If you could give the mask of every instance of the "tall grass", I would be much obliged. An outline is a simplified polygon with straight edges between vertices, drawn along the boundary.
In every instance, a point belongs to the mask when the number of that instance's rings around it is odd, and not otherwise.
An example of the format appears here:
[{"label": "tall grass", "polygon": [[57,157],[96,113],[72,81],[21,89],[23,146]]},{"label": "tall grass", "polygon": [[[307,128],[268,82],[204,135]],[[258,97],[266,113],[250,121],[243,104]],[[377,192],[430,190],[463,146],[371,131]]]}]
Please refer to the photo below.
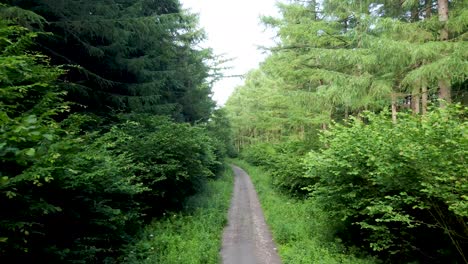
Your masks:
[{"label": "tall grass", "polygon": [[355,257],[357,251],[346,248],[333,236],[336,229],[336,223],[329,223],[326,212],[321,211],[314,203],[313,199],[301,200],[297,200],[279,192],[272,186],[270,176],[261,168],[250,165],[246,161],[234,160],[232,162],[246,170],[251,177],[259,197],[265,216],[267,222],[273,234],[282,262],[288,264],[314,264],[318,263],[323,264],[345,263],[354,264],[372,264],[377,262],[373,259]]},{"label": "tall grass", "polygon": [[225,172],[221,178],[210,181],[203,190],[196,195],[188,199],[185,209],[182,213],[176,213],[168,214],[162,219],[156,220],[145,229],[142,239],[133,245],[128,250],[128,254],[123,262],[130,264],[160,263],[169,264],[215,264],[220,263],[220,258],[219,254],[222,241],[222,232],[224,227],[227,222],[227,213],[233,187],[233,174],[231,169],[227,168]]}]

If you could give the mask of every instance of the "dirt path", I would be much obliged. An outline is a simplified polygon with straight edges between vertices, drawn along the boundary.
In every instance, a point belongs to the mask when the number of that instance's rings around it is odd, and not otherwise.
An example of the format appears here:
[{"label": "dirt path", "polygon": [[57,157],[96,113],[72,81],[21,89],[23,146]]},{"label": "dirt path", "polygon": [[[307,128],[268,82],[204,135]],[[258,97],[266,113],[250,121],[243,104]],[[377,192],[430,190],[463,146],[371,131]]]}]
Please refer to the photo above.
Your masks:
[{"label": "dirt path", "polygon": [[221,253],[224,264],[280,264],[281,262],[276,250],[271,234],[265,222],[261,207],[255,190],[249,176],[240,167],[232,166],[235,176],[234,190],[228,217],[228,226],[225,228],[223,236],[223,245]]}]

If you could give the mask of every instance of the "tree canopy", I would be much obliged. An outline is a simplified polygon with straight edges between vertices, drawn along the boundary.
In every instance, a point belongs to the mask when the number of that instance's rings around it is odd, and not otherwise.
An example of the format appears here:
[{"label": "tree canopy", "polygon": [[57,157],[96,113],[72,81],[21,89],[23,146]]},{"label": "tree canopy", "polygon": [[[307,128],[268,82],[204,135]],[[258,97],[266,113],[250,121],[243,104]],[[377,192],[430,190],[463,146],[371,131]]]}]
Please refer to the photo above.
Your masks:
[{"label": "tree canopy", "polygon": [[213,57],[211,51],[198,46],[205,34],[197,27],[197,17],[182,10],[177,0],[157,1],[144,0],[134,1],[78,1],[74,0],[54,1],[2,1],[10,6],[1,8],[1,14],[4,19],[8,19],[36,32],[45,33],[39,35],[37,49],[51,58],[54,64],[62,65],[68,71],[61,79],[61,84],[68,92],[67,99],[76,103],[74,107],[77,111],[89,111],[101,114],[112,111],[139,112],[162,114],[170,114],[183,121],[207,120],[214,105],[210,98],[211,91],[206,81],[210,74],[209,62]]}]

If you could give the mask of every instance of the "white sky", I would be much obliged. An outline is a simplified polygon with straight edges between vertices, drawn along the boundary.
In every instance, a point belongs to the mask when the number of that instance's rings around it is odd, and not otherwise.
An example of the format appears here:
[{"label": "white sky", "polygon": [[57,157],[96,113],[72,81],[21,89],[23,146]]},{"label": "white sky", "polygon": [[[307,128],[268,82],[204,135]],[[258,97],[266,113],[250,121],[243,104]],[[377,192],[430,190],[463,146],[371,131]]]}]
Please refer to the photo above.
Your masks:
[{"label": "white sky", "polygon": [[[270,31],[265,31],[265,27],[260,22],[260,15],[272,15],[277,16],[276,0],[180,0],[184,8],[189,8],[194,13],[198,13],[200,17],[200,26],[205,29],[208,39],[205,45],[212,48],[216,54],[226,54],[226,57],[235,59],[227,65],[234,67],[224,73],[227,75],[235,75],[244,74],[258,66],[259,62],[263,61],[266,55],[260,50],[258,50],[258,46],[272,47],[274,42],[271,38],[275,35]],[[215,84],[213,88],[214,94],[213,98],[219,105],[223,105],[236,86],[241,85],[243,81],[241,78],[225,78]]]}]

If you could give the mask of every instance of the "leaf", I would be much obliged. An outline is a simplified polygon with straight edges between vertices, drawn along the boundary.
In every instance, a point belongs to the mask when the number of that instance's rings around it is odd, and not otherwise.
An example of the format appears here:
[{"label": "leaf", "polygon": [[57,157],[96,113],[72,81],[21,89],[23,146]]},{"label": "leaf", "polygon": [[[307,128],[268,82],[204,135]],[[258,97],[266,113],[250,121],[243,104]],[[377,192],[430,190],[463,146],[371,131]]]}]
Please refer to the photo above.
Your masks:
[{"label": "leaf", "polygon": [[43,134],[43,137],[51,141],[54,139],[54,136],[50,134]]},{"label": "leaf", "polygon": [[37,117],[35,115],[31,115],[27,117],[26,116],[25,122],[28,124],[33,124],[37,122]]},{"label": "leaf", "polygon": [[26,155],[31,157],[35,155],[36,154],[36,150],[33,148],[28,149],[25,153]]}]

